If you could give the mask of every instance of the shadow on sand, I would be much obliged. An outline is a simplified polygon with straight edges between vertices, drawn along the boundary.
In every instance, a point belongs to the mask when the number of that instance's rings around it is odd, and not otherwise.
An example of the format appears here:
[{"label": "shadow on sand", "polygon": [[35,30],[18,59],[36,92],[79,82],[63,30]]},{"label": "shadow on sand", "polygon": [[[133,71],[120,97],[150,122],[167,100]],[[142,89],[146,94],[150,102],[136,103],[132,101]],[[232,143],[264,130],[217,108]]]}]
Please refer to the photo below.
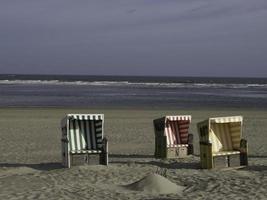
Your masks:
[{"label": "shadow on sand", "polygon": [[109,157],[112,158],[154,158],[154,155],[147,155],[133,154],[128,154],[130,155],[124,154],[109,154]]},{"label": "shadow on sand", "polygon": [[156,166],[161,168],[170,169],[200,169],[200,164],[198,163],[188,163],[178,162],[166,163],[158,161],[152,161],[148,162],[135,162],[138,164],[147,164]]},{"label": "shadow on sand", "polygon": [[267,158],[267,155],[248,155],[249,158]]},{"label": "shadow on sand", "polygon": [[248,170],[262,172],[263,171],[267,171],[267,166],[261,165],[251,165],[250,167],[250,165],[240,170]]},{"label": "shadow on sand", "polygon": [[[178,158],[176,161],[176,159],[166,162],[163,160],[161,160],[155,159],[153,155],[136,155],[138,154],[129,155],[111,154],[109,157],[111,158],[110,163],[125,164],[129,165],[130,164],[136,164],[149,165],[153,165],[161,168],[172,169],[200,169],[200,163],[196,161],[197,162],[184,162],[184,159],[179,160]],[[148,160],[149,161],[139,160],[138,159],[138,158],[141,159],[147,158]],[[120,160],[120,159],[121,158],[126,160]],[[130,160],[134,158],[136,159],[132,160]],[[118,158],[119,160],[117,160],[115,159]]]},{"label": "shadow on sand", "polygon": [[56,163],[56,162],[54,163],[46,163],[32,164],[16,163],[0,163],[0,169],[1,167],[10,168],[23,167],[27,167],[38,170],[43,171],[48,171],[58,169],[64,168],[63,167],[61,163]]},{"label": "shadow on sand", "polygon": [[177,198],[173,199],[175,198],[154,198],[152,199],[145,199],[148,200],[177,200]]}]

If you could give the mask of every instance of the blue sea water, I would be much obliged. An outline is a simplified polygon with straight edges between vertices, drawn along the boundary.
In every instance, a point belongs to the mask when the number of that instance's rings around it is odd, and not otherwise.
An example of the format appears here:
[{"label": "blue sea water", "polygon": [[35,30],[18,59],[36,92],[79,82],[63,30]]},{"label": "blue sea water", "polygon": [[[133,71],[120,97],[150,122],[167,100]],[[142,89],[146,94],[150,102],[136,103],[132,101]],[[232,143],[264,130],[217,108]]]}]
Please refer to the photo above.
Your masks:
[{"label": "blue sea water", "polygon": [[123,76],[74,76],[52,75],[0,75],[0,107],[104,107],[135,107],[162,108],[166,107],[175,108],[221,107],[238,108],[254,108],[263,109],[267,108],[267,78],[223,78],[201,77],[145,77]]}]

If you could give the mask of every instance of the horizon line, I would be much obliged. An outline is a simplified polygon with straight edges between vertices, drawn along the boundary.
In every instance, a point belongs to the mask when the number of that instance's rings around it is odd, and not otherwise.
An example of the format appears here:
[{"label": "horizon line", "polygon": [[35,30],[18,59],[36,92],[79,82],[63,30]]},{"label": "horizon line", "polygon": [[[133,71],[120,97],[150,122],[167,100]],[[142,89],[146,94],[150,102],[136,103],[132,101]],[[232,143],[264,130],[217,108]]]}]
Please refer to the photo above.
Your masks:
[{"label": "horizon line", "polygon": [[200,76],[192,75],[190,76],[186,75],[180,76],[162,75],[123,75],[115,74],[117,75],[107,74],[102,75],[96,74],[57,74],[43,73],[45,74],[29,73],[18,73],[14,74],[10,73],[0,73],[0,76],[18,76],[22,75],[29,76],[80,76],[87,77],[85,76],[98,77],[102,76],[105,77],[145,77],[143,78],[148,77],[154,78],[152,77],[159,78],[163,77],[176,78],[243,78],[241,79],[250,78],[267,79],[267,77],[261,76],[210,76],[212,75],[204,76]]}]

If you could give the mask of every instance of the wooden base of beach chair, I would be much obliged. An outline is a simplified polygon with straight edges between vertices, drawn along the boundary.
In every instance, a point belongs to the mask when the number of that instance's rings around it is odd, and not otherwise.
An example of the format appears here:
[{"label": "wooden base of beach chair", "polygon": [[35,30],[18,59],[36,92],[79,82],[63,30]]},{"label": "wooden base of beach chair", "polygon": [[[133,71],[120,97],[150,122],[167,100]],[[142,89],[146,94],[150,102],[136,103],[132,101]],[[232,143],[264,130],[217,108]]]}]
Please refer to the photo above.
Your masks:
[{"label": "wooden base of beach chair", "polygon": [[183,158],[187,156],[188,154],[188,147],[171,147],[167,148],[167,153],[166,158],[174,159],[175,158]]},{"label": "wooden base of beach chair", "polygon": [[247,154],[248,150],[247,145],[247,141],[243,139],[242,139],[240,143],[240,150],[238,151],[225,151],[214,153],[212,153],[212,145],[213,144],[209,143],[200,142],[200,153],[201,167],[205,169],[218,168],[229,168],[244,167],[248,165],[248,158]]},{"label": "wooden base of beach chair", "polygon": [[234,153],[229,155],[215,156],[213,159],[213,164],[215,168],[226,167],[234,168],[239,167],[246,167],[248,164],[248,159],[247,155],[248,149],[247,141],[245,139],[241,139],[240,144],[240,150],[238,154]]},{"label": "wooden base of beach chair", "polygon": [[[104,165],[108,165],[108,142],[106,138],[104,138],[103,141],[102,150],[101,148],[101,153],[71,153],[67,154],[67,151],[64,150],[62,153],[63,162],[63,166],[70,168],[71,166],[86,165],[84,164],[91,165],[101,164]],[[65,142],[66,148],[68,148],[68,144],[66,143]]]},{"label": "wooden base of beach chair", "polygon": [[100,164],[100,158],[99,154],[72,154],[71,156],[70,165],[72,166],[89,165],[95,165]]},{"label": "wooden base of beach chair", "polygon": [[218,156],[214,156],[213,159],[213,164],[214,166],[212,167],[217,168],[234,167],[240,166],[240,155],[238,154],[233,154],[235,155]]},{"label": "wooden base of beach chair", "polygon": [[187,155],[193,154],[193,135],[191,134],[189,134],[191,139],[189,144],[181,145],[182,146],[175,145],[175,147],[166,147],[167,145],[167,140],[166,136],[164,136],[156,137],[155,152],[155,156],[156,158],[167,159],[183,158],[189,156]]}]

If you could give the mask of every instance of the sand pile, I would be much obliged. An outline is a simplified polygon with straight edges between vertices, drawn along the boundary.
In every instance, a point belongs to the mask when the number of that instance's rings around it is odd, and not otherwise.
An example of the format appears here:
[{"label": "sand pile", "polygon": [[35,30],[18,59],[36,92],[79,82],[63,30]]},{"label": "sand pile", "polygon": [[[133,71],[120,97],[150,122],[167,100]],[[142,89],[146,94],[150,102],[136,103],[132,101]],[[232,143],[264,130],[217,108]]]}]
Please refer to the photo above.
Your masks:
[{"label": "sand pile", "polygon": [[176,193],[181,193],[184,189],[184,187],[183,186],[179,186],[160,175],[156,174],[151,174],[147,176],[146,176],[140,180],[126,186],[125,187],[131,190],[148,192],[151,193],[165,194]]}]

